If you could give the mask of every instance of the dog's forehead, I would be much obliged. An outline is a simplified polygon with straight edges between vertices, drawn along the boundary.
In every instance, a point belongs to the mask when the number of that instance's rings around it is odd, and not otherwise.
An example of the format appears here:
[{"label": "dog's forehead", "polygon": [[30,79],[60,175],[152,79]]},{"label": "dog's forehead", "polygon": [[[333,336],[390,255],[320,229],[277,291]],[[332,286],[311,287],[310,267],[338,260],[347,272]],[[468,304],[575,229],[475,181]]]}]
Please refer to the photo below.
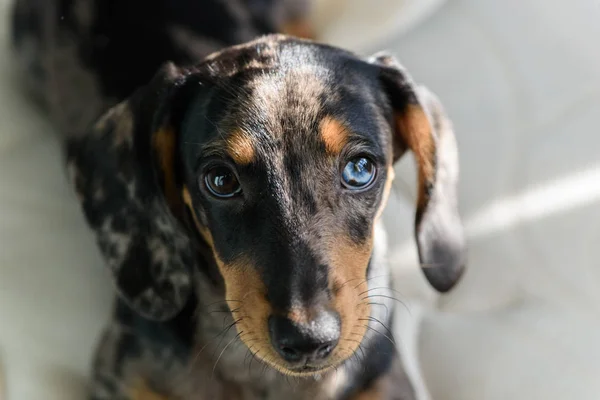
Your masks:
[{"label": "dog's forehead", "polygon": [[292,70],[276,70],[268,74],[258,74],[247,81],[248,95],[244,100],[244,104],[239,110],[238,121],[242,123],[260,123],[271,136],[277,138],[286,138],[285,133],[293,132],[299,133],[314,125],[323,114],[332,112],[334,108],[339,108],[340,104],[336,107],[334,103],[341,103],[328,75],[329,71],[322,66],[304,65]]},{"label": "dog's forehead", "polygon": [[244,160],[250,160],[248,148],[256,149],[255,155],[265,155],[264,148],[293,152],[295,148],[316,155],[315,149],[320,147],[335,153],[340,151],[349,135],[368,136],[375,141],[380,141],[381,126],[385,123],[379,105],[376,74],[372,66],[349,53],[333,48],[308,42],[286,41],[244,47],[217,54],[208,60],[206,67],[212,75],[209,93],[201,94],[190,110],[190,114],[196,115],[195,132],[199,134],[201,125],[212,134],[197,138],[200,142],[216,141],[225,146],[233,146],[232,153],[245,154]]},{"label": "dog's forehead", "polygon": [[257,107],[271,105],[268,103],[288,103],[300,102],[316,104],[320,101],[331,103],[335,100],[342,101],[360,97],[364,101],[368,101],[377,82],[377,68],[350,52],[326,45],[276,36],[261,39],[249,44],[233,47],[208,57],[204,67],[208,71],[216,85],[223,84],[222,89],[227,92],[237,91],[241,98],[252,103]]}]

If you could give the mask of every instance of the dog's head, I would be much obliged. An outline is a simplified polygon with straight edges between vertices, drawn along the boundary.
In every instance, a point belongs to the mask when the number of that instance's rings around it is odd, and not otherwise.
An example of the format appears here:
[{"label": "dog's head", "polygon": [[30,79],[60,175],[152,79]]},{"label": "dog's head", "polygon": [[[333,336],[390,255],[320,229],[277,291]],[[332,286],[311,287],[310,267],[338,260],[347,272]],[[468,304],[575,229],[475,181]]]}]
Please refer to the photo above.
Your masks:
[{"label": "dog's head", "polygon": [[[98,235],[100,246],[115,277],[120,294],[135,310],[150,319],[165,320],[179,312],[192,288],[194,260],[192,241],[200,240],[208,246],[224,283],[226,294],[241,339],[263,360],[283,372],[294,374],[312,373],[336,365],[353,354],[364,336],[370,309],[366,296],[374,227],[386,202],[393,177],[393,163],[411,149],[418,164],[418,196],[415,231],[421,260],[427,280],[439,291],[446,292],[456,283],[463,269],[463,236],[456,205],[457,160],[453,133],[435,97],[413,83],[407,74],[392,58],[381,54],[366,60],[336,48],[280,36],[269,36],[248,44],[227,49],[186,70],[168,64],[150,84],[107,113],[86,136],[70,141],[70,168],[88,220]],[[194,232],[185,229],[186,220]]]}]

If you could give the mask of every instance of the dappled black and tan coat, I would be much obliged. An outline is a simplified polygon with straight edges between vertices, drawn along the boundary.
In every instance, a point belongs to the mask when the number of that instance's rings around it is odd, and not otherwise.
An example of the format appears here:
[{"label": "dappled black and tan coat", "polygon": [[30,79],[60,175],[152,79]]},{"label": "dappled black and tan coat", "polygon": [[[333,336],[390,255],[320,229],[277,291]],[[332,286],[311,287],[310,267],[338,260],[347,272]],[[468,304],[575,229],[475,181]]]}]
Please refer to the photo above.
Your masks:
[{"label": "dappled black and tan coat", "polygon": [[[267,36],[247,43],[256,35],[282,30],[307,31],[303,22],[306,9],[295,1],[167,1],[17,0],[12,34],[28,83],[65,137],[69,171],[87,219],[115,281],[118,297],[113,320],[109,323],[97,351],[90,394],[91,399],[171,399],[406,400],[415,398],[395,351],[391,331],[394,301],[385,254],[386,239],[379,218],[392,185],[394,164],[408,149],[414,153],[419,173],[415,233],[425,276],[436,289],[445,293],[459,280],[464,262],[464,243],[456,202],[458,163],[452,128],[435,96],[413,82],[396,61],[384,54],[365,59],[340,49],[284,36]],[[340,316],[340,342],[317,372],[299,372],[278,355],[269,341],[268,317],[281,314],[301,324],[322,307]],[[208,196],[201,177],[214,160],[229,165],[242,185],[244,195],[224,202]],[[352,193],[339,184],[340,163],[357,154],[369,156],[378,172],[370,188]]]}]

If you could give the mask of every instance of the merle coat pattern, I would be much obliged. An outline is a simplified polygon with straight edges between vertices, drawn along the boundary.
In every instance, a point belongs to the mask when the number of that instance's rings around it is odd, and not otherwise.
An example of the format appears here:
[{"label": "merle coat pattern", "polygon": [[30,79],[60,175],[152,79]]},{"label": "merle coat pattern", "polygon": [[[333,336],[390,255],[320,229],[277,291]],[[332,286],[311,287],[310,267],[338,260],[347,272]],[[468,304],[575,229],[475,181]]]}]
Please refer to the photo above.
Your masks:
[{"label": "merle coat pattern", "polygon": [[[461,277],[464,261],[464,241],[456,202],[458,163],[452,127],[435,95],[415,84],[394,58],[380,53],[366,60],[342,49],[282,35],[263,35],[280,31],[307,34],[306,3],[292,0],[209,1],[61,0],[17,0],[13,17],[13,41],[29,88],[65,137],[68,170],[90,227],[94,230],[118,292],[113,319],[108,324],[98,348],[92,375],[90,399],[224,399],[407,400],[415,397],[395,351],[391,329],[394,301],[385,254],[386,238],[379,219],[393,180],[393,164],[408,150],[414,153],[419,173],[415,233],[424,275],[439,292],[449,291]],[[274,319],[293,325],[296,331],[329,342],[300,365],[278,341],[289,340],[287,331],[279,332]],[[369,185],[359,191],[340,184],[340,172],[349,160],[369,160],[374,172]],[[206,178],[217,167],[230,172],[239,190],[226,199],[211,195]]]}]

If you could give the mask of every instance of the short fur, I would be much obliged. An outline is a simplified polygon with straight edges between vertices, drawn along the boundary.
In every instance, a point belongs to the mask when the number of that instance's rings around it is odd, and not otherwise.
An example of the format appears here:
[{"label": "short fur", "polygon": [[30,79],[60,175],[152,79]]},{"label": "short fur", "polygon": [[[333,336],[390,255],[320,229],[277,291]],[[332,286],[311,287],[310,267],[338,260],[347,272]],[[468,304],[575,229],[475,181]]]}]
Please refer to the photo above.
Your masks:
[{"label": "short fur", "polygon": [[[119,291],[114,314],[102,338],[94,365],[90,399],[224,399],[405,400],[415,398],[395,350],[391,328],[394,303],[389,270],[385,261],[385,235],[379,219],[393,180],[393,165],[408,149],[415,154],[420,178],[415,233],[425,276],[441,293],[451,289],[461,276],[464,262],[464,241],[456,202],[458,164],[452,127],[435,95],[413,82],[396,60],[382,53],[367,60],[335,47],[281,35],[258,36],[289,27],[303,27],[304,7],[293,1],[252,0],[245,3],[213,1],[55,0],[17,0],[13,22],[14,42],[35,92],[65,136],[69,172],[90,225]],[[272,345],[267,321],[270,316],[283,316],[297,324],[308,323],[323,309],[336,313],[341,326],[340,341],[326,361],[299,369],[279,356]],[[208,193],[202,176],[215,163],[228,165],[237,174],[244,195],[219,201]],[[367,190],[349,191],[340,183],[340,169],[349,158],[365,154],[378,166],[374,183]]]}]

